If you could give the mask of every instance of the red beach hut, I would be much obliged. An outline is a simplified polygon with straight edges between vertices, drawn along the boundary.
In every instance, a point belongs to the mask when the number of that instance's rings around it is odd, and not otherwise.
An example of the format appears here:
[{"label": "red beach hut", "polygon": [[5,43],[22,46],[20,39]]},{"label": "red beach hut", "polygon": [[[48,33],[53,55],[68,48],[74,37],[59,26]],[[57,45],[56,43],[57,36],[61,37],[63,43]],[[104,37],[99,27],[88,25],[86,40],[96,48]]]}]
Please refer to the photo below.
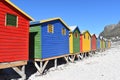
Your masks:
[{"label": "red beach hut", "polygon": [[[12,67],[10,66],[4,66],[2,67],[1,63],[9,62],[22,61],[27,61],[28,59],[28,48],[29,44],[28,46],[29,40],[28,41],[29,37],[29,21],[33,20],[32,18],[16,6],[11,2],[9,1],[11,0],[0,0],[0,69],[3,68]],[[11,65],[13,66],[17,66],[18,64],[13,64],[15,65]],[[20,64],[18,65],[22,65],[23,63],[23,62]]]},{"label": "red beach hut", "polygon": [[96,51],[97,47],[97,38],[95,34],[93,34],[91,38],[91,51]]}]

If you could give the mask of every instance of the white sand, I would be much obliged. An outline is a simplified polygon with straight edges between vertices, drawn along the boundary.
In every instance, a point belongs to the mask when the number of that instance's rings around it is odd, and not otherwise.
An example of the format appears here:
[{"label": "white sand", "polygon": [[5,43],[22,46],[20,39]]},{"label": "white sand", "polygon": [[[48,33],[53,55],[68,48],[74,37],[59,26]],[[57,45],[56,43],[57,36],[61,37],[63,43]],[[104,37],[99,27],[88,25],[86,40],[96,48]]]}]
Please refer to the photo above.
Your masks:
[{"label": "white sand", "polygon": [[118,45],[119,43],[112,45],[112,48],[107,50],[104,52],[95,54],[94,56],[78,61],[77,61],[74,63],[70,63],[67,65],[68,64],[58,66],[58,69],[56,70],[53,69],[55,68],[52,68],[48,71],[46,75],[40,76],[35,76],[38,75],[38,72],[37,72],[31,76],[30,75],[29,80],[120,80],[120,45]]}]

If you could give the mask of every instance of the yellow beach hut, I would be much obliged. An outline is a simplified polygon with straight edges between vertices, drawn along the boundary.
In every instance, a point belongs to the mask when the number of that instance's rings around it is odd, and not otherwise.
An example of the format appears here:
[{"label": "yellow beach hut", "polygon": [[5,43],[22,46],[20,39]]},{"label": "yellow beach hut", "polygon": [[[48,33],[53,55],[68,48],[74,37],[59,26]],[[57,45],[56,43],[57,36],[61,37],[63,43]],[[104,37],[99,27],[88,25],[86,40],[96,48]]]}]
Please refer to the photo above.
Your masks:
[{"label": "yellow beach hut", "polygon": [[82,38],[83,46],[82,44],[83,49],[82,47],[84,54],[86,52],[90,52],[91,50],[91,33],[90,35],[89,31],[84,31],[82,34]]},{"label": "yellow beach hut", "polygon": [[112,47],[111,46],[111,41],[109,39],[108,44],[108,48]]}]

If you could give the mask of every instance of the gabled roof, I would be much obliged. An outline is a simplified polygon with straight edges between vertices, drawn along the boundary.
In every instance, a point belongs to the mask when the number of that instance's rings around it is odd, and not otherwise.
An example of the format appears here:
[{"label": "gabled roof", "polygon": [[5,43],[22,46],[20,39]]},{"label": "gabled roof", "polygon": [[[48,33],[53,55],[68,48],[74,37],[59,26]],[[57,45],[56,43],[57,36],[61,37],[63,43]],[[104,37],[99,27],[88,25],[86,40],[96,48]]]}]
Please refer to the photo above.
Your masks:
[{"label": "gabled roof", "polygon": [[17,10],[29,19],[31,20],[35,20],[27,14],[19,8],[14,4],[11,2],[9,1],[11,0],[3,0],[6,2],[11,6]]},{"label": "gabled roof", "polygon": [[86,31],[82,32],[83,36],[86,32],[87,33],[90,35],[91,38],[91,35],[87,29]]},{"label": "gabled roof", "polygon": [[102,36],[98,37],[101,39],[104,37]]},{"label": "gabled roof", "polygon": [[71,32],[74,32],[77,28],[80,34],[80,30],[78,26],[70,26]]},{"label": "gabled roof", "polygon": [[71,29],[68,27],[68,26],[61,18],[57,17],[58,18],[52,18],[44,20],[32,22],[30,23],[31,27],[32,25],[36,25],[48,22],[58,20],[69,30]]},{"label": "gabled roof", "polygon": [[97,38],[95,34],[94,34],[93,33],[92,38],[94,35],[97,40]]},{"label": "gabled roof", "polygon": [[101,40],[98,36],[97,40]]},{"label": "gabled roof", "polygon": [[102,36],[101,40],[105,41],[105,40]]},{"label": "gabled roof", "polygon": [[103,36],[99,36],[99,38],[100,40],[104,40]]},{"label": "gabled roof", "polygon": [[99,38],[99,35],[96,35],[97,38]]}]

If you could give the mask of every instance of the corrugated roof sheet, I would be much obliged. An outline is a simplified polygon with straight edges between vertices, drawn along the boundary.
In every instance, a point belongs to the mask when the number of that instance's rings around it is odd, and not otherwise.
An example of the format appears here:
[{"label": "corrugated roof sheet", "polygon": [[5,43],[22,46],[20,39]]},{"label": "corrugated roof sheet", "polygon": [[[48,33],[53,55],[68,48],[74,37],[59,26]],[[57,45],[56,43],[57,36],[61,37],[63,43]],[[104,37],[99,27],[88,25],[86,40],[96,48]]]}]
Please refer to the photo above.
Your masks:
[{"label": "corrugated roof sheet", "polygon": [[58,18],[52,18],[44,20],[37,21],[29,23],[31,24],[29,25],[33,25],[45,23],[50,21],[59,20],[61,21],[68,30],[71,30],[68,26],[61,18],[57,17]]},{"label": "corrugated roof sheet", "polygon": [[77,27],[78,26],[70,26],[71,31],[73,32]]}]

